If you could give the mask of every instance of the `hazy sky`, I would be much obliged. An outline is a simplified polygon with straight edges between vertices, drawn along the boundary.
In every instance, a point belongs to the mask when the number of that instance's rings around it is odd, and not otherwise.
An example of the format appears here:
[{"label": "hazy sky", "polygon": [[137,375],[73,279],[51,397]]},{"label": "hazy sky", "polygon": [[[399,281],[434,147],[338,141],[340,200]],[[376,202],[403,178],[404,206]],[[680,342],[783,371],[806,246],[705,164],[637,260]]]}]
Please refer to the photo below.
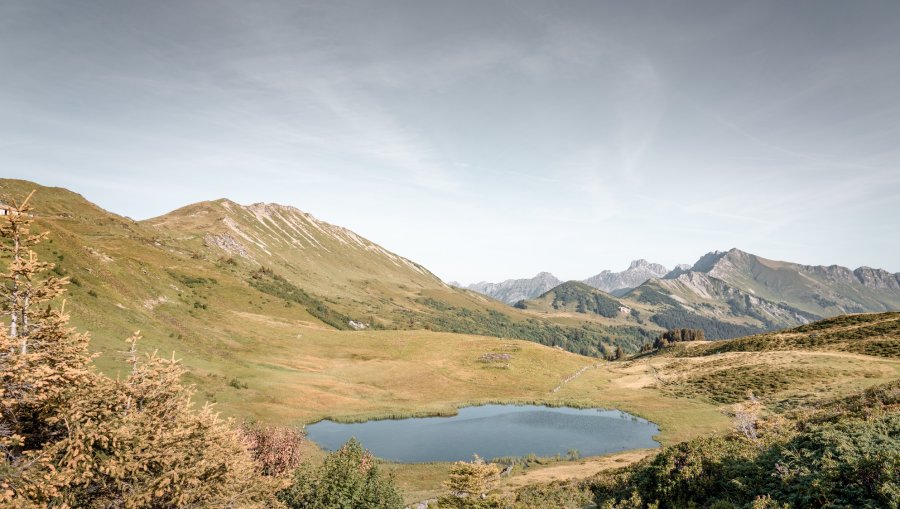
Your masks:
[{"label": "hazy sky", "polygon": [[737,247],[766,257],[815,264],[870,265],[900,272],[900,1],[687,2],[312,1],[300,2],[5,0],[0,3],[0,174],[69,188],[112,211],[142,220],[192,202],[225,196],[241,203],[264,201],[289,204],[357,232],[428,267],[443,278],[468,282],[530,276],[545,269],[562,278],[585,278],[603,269],[622,269],[639,256],[668,265],[693,261],[707,251]]}]

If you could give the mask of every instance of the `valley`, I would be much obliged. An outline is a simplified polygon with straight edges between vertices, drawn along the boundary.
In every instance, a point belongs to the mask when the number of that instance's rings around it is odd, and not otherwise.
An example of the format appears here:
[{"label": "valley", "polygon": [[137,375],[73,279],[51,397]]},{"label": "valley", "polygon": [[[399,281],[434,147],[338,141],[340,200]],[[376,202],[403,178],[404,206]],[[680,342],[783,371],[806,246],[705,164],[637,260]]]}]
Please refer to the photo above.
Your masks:
[{"label": "valley", "polygon": [[[616,297],[582,282],[564,282],[514,306],[444,284],[424,268],[343,229],[319,221],[296,209],[272,205],[241,206],[225,200],[201,203],[140,223],[102,210],[72,192],[3,179],[0,197],[10,201],[35,186],[36,225],[52,234],[40,248],[42,256],[55,262],[54,274],[71,278],[66,306],[79,330],[90,331],[95,367],[115,378],[126,373],[125,338],[139,328],[143,334],[137,348],[177,357],[186,370],[184,381],[196,386],[195,403],[211,402],[224,417],[297,427],[328,419],[339,422],[454,415],[462,407],[491,404],[546,405],[620,410],[647,420],[660,428],[655,438],[665,449],[687,441],[727,433],[733,426],[734,407],[753,395],[771,415],[783,415],[900,379],[900,312],[849,315],[821,321],[816,313],[830,314],[839,310],[804,299],[811,290],[790,286],[794,305],[751,297],[763,289],[747,281],[748,291],[736,290],[736,276],[723,270],[721,261],[747,258],[731,250],[702,268],[701,263],[673,278],[650,279]],[[514,459],[497,489],[510,496],[535,483],[561,482],[624,466],[658,454],[656,449],[591,457]],[[407,503],[441,496],[450,463],[386,463]],[[844,300],[888,309],[893,301],[891,284],[843,282],[849,289]],[[676,342],[659,350],[645,351],[655,337],[673,326],[703,329],[709,339],[744,336],[735,340]],[[306,440],[303,457],[320,462],[325,452]],[[763,331],[798,322],[804,325],[776,332]],[[617,345],[623,352],[617,360],[605,360]],[[765,268],[752,272],[773,285]]]}]

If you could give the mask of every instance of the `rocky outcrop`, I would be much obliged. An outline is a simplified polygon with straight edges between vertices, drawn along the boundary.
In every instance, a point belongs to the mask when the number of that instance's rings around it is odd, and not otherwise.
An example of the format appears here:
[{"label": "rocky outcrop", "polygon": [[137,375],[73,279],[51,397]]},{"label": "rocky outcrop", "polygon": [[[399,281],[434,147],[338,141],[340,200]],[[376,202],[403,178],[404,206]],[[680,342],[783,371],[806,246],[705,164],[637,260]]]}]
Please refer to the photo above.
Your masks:
[{"label": "rocky outcrop", "polygon": [[652,278],[657,278],[665,276],[670,271],[662,265],[649,262],[643,259],[632,261],[627,270],[619,272],[613,272],[609,270],[605,270],[596,275],[582,281],[593,287],[615,295],[620,295],[642,284]]},{"label": "rocky outcrop", "polygon": [[[689,271],[675,278],[659,281],[660,285],[668,290],[675,296],[681,296],[681,302],[688,309],[698,314],[717,318],[738,317],[750,317],[760,321],[767,328],[805,324],[820,318],[820,317],[796,309],[785,303],[777,303],[759,297],[735,287],[729,285],[723,281],[700,272]],[[723,315],[721,311],[708,306],[695,304],[704,301],[717,301],[727,305],[727,313]]]},{"label": "rocky outcrop", "polygon": [[862,285],[870,288],[889,289],[896,290],[900,289],[900,274],[893,274],[882,269],[875,269],[867,267],[859,267],[852,272]]},{"label": "rocky outcrop", "polygon": [[679,264],[662,278],[666,279],[672,279],[677,277],[682,274],[686,273],[691,270],[692,266],[689,264]]}]

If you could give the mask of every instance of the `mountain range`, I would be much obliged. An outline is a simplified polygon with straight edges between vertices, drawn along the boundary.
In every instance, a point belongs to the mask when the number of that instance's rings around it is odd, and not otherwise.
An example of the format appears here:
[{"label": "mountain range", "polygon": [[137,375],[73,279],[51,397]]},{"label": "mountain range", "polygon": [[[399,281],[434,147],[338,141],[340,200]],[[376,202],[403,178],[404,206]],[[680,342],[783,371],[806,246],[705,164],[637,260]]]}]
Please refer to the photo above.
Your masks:
[{"label": "mountain range", "polygon": [[759,298],[788,303],[800,309],[819,316],[828,316],[846,313],[893,310],[900,304],[900,274],[893,274],[885,270],[862,267],[853,270],[838,265],[814,266],[771,260],[735,249],[727,251],[709,253],[701,258],[689,271],[672,279],[688,286],[695,292],[703,293],[703,283],[695,284],[690,281],[690,274],[700,273],[722,281],[733,287],[743,290]]},{"label": "mountain range", "polygon": [[[529,279],[512,279],[497,283],[481,282],[469,285],[465,288],[510,304],[523,300],[534,298],[559,285],[562,282],[549,272],[541,272]],[[461,286],[456,282],[453,286]]]},{"label": "mountain range", "polygon": [[810,266],[770,260],[734,249],[706,254],[693,265],[669,269],[640,259],[621,272],[604,271],[578,284],[563,282],[546,272],[532,278],[458,288],[444,283],[426,268],[344,228],[324,222],[294,207],[268,203],[241,205],[226,199],[195,203],[151,219],[135,221],[100,208],[74,192],[18,180],[0,179],[0,201],[21,200],[35,189],[36,227],[52,233],[39,254],[56,262],[55,273],[71,278],[68,309],[72,309],[76,324],[93,331],[93,347],[104,354],[97,363],[109,362],[121,348],[120,341],[136,329],[142,330],[148,346],[205,360],[232,356],[245,349],[259,348],[273,335],[286,334],[280,320],[296,321],[321,330],[354,329],[428,330],[530,340],[587,355],[605,355],[618,346],[634,352],[669,327],[702,327],[710,338],[723,338],[795,325],[843,313],[900,309],[900,277],[879,269]]},{"label": "mountain range", "polygon": [[[660,265],[637,260],[624,272],[604,271],[578,285],[566,282],[536,297],[517,302],[514,306],[545,316],[560,315],[569,317],[574,310],[606,323],[634,322],[642,326],[654,325],[664,329],[687,327],[704,328],[709,338],[723,338],[804,324],[818,319],[850,313],[879,312],[900,309],[900,276],[881,269],[862,267],[853,270],[839,266],[814,266],[771,260],[736,249],[706,253],[692,266],[679,266],[670,271]],[[609,292],[603,297],[597,295],[600,285]],[[617,308],[630,310],[627,314],[610,312]],[[591,312],[599,308],[607,309],[606,313]],[[616,302],[605,306],[601,302]]]},{"label": "mountain range", "polygon": [[[512,279],[497,283],[493,283],[484,281],[465,286],[465,288],[510,304],[537,297],[563,282],[548,272],[540,272],[535,277],[528,279]],[[659,263],[651,263],[644,259],[639,259],[631,262],[628,268],[619,272],[605,270],[582,281],[585,284],[614,295],[621,295],[650,279],[662,277],[670,273],[669,269]],[[684,270],[690,268],[690,265],[680,265],[674,270]],[[452,282],[451,285],[460,287],[460,283]]]}]

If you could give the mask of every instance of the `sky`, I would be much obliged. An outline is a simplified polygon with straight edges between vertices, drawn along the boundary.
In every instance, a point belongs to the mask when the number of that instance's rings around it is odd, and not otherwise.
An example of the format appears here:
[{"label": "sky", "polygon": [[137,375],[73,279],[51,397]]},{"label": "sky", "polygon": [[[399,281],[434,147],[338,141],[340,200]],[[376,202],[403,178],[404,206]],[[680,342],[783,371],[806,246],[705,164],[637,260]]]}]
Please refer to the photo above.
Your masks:
[{"label": "sky", "polygon": [[669,266],[692,262],[708,251],[738,248],[769,258],[812,264],[900,268],[900,1],[795,1],[791,2],[495,1],[170,1],[4,0],[0,10],[0,176],[70,188],[108,210],[137,219],[151,218],[192,202],[226,197],[240,203],[273,202],[291,205],[349,229],[429,268],[442,278],[465,283],[527,277],[546,270],[563,279],[584,279],[604,269],[623,270],[632,259],[645,258]]}]

